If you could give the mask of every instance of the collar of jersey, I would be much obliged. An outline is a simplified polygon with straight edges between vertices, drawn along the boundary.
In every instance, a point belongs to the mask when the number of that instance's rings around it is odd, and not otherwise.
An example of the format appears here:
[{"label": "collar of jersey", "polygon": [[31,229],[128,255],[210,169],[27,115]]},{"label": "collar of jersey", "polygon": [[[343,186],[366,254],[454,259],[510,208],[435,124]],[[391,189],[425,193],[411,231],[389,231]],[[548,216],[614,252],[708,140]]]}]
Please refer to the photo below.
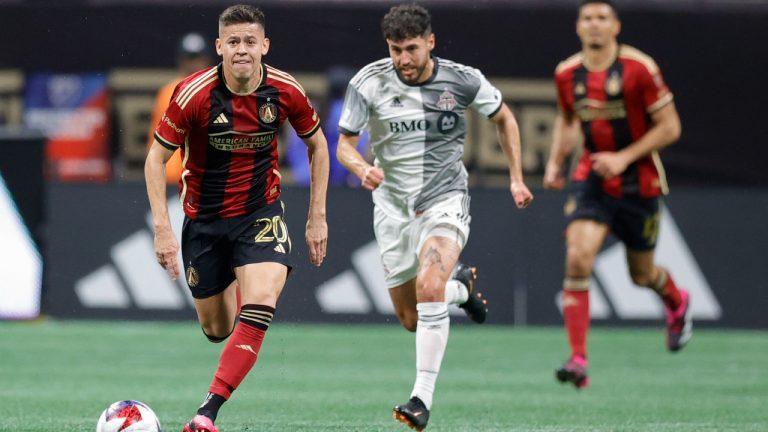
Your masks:
[{"label": "collar of jersey", "polygon": [[247,96],[256,92],[259,87],[265,82],[266,78],[266,69],[263,62],[259,64],[260,72],[260,80],[254,90],[248,93],[239,93],[230,88],[225,79],[223,72],[223,63],[219,63],[218,67],[218,71],[219,77],[226,87],[230,93],[240,96]]},{"label": "collar of jersey", "polygon": [[591,72],[602,72],[606,71],[612,67],[620,57],[623,45],[624,44],[617,44],[617,48],[613,56],[603,64],[597,65],[591,65],[587,63],[586,56],[582,56],[583,60],[582,61],[584,68]]}]

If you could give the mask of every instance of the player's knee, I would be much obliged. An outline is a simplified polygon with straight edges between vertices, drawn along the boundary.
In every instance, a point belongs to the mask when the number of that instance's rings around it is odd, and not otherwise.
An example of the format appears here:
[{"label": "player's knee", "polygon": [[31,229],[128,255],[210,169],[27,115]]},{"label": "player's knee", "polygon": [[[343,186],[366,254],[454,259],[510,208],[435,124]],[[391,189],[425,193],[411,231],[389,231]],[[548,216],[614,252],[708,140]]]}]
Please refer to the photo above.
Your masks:
[{"label": "player's knee", "polygon": [[647,272],[631,271],[630,276],[633,283],[638,286],[645,287],[652,287],[655,281],[652,278],[651,272]]},{"label": "player's knee", "polygon": [[592,271],[592,267],[594,260],[594,256],[584,249],[577,246],[569,246],[566,253],[566,264],[569,273],[585,277],[590,275]]},{"label": "player's knee", "polygon": [[445,287],[446,282],[443,278],[435,276],[428,277],[425,277],[417,281],[417,298],[418,302],[432,302],[443,301],[444,297]]},{"label": "player's knee", "polygon": [[201,327],[203,333],[210,342],[215,343],[219,343],[225,340],[230,336],[234,329],[234,326],[230,327],[222,326],[218,325],[204,324]]},{"label": "player's knee", "polygon": [[417,328],[417,320],[415,319],[410,319],[412,320],[405,321],[401,321],[401,323],[406,330],[410,332],[415,332]]},{"label": "player's knee", "polygon": [[401,324],[404,328],[410,332],[415,332],[417,325],[418,317],[415,311],[397,311],[397,316]]}]

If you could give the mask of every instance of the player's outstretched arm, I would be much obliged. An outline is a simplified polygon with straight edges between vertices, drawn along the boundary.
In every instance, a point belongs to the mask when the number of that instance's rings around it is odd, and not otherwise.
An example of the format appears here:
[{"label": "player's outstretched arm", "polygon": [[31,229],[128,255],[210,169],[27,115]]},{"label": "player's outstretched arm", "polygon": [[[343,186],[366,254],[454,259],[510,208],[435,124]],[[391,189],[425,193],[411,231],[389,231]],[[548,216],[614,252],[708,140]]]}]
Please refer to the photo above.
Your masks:
[{"label": "player's outstretched arm", "polygon": [[510,173],[510,189],[517,208],[525,208],[533,201],[533,195],[526,186],[523,179],[521,159],[521,148],[519,128],[516,120],[513,114],[506,104],[502,103],[501,109],[490,119],[496,126],[498,140],[507,159]]},{"label": "player's outstretched arm", "polygon": [[552,142],[543,180],[543,186],[547,189],[560,190],[564,188],[566,183],[563,167],[564,160],[573,150],[580,140],[581,132],[580,125],[573,114],[567,114],[559,109],[554,122]]},{"label": "player's outstretched arm", "polygon": [[357,150],[357,146],[359,139],[359,135],[346,135],[341,133],[338,140],[336,155],[338,161],[349,171],[361,179],[362,186],[367,190],[372,191],[380,185],[384,178],[384,174],[382,169],[370,165]]},{"label": "player's outstretched arm", "polygon": [[677,141],[681,133],[681,124],[674,103],[669,103],[651,115],[651,127],[640,139],[618,152],[600,152],[592,154],[592,169],[598,174],[605,178],[611,178],[621,174],[630,164],[651,153],[661,149]]},{"label": "player's outstretched arm", "polygon": [[168,212],[166,198],[166,187],[165,164],[174,153],[155,141],[150,149],[145,162],[145,178],[149,202],[151,207],[154,230],[154,241],[156,257],[160,265],[164,267],[173,280],[177,279],[179,275],[179,266],[177,260],[179,245],[172,229]]},{"label": "player's outstretched arm", "polygon": [[321,129],[319,129],[310,137],[303,140],[307,146],[310,170],[310,199],[307,223],[305,233],[305,238],[308,248],[311,262],[316,266],[320,266],[326,256],[328,235],[328,228],[326,218],[326,199],[329,174],[329,155],[327,141]]}]

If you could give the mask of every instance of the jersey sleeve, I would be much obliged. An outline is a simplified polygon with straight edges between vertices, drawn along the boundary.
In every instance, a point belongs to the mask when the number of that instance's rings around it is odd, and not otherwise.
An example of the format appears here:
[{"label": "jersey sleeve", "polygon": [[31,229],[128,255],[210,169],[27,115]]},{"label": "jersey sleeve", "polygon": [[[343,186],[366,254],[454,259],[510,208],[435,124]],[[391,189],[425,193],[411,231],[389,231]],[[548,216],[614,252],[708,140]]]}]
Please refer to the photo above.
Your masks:
[{"label": "jersey sleeve", "polygon": [[571,93],[571,89],[565,72],[555,71],[554,80],[556,88],[558,106],[564,113],[569,115],[573,114],[574,110],[572,103]]},{"label": "jersey sleeve", "polygon": [[659,68],[654,64],[651,69],[644,67],[640,68],[639,77],[638,82],[641,86],[640,90],[642,99],[648,113],[652,114],[673,101],[673,96],[663,79]]},{"label": "jersey sleeve", "polygon": [[479,82],[478,89],[474,99],[469,106],[481,114],[489,118],[494,116],[501,108],[503,103],[501,92],[489,82],[479,70],[474,69],[475,75]]},{"label": "jersey sleeve", "polygon": [[182,102],[180,96],[184,91],[181,83],[175,87],[169,104],[156,127],[154,135],[155,139],[162,145],[172,151],[178,149],[185,141],[189,133],[192,118],[194,110],[194,105],[185,100]]},{"label": "jersey sleeve", "polygon": [[299,137],[303,139],[311,137],[320,127],[320,118],[312,105],[309,98],[306,94],[295,87],[291,86],[289,91],[291,96],[290,103],[290,107],[288,111],[288,119]]},{"label": "jersey sleeve", "polygon": [[350,84],[347,89],[341,114],[339,121],[339,132],[346,135],[359,135],[361,131],[365,128],[368,122],[369,116],[368,104],[363,96],[356,87]]}]

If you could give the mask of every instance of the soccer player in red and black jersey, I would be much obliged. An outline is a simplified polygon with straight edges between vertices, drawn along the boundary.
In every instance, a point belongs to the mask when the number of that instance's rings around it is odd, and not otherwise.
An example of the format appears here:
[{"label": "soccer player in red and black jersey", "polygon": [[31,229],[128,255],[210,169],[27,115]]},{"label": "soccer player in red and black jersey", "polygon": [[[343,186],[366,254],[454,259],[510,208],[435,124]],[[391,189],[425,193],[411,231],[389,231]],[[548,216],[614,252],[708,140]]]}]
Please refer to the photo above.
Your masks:
[{"label": "soccer player in red and black jersey", "polygon": [[572,357],[555,373],[559,380],[583,388],[588,385],[586,339],[589,326],[589,283],[595,258],[610,231],[624,243],[631,278],[636,285],[653,289],[661,298],[666,308],[668,349],[674,352],[682,348],[691,336],[690,299],[686,291],[678,288],[667,270],[654,264],[654,250],[658,233],[660,197],[668,191],[658,151],[676,141],[680,135],[681,127],[672,96],[652,58],[634,48],[616,42],[621,26],[615,7],[610,0],[583,0],[579,7],[576,30],[582,44],[582,50],[559,64],[555,74],[559,106],[553,134],[553,144],[545,172],[544,187],[552,189],[564,188],[563,162],[582,136],[584,150],[573,175],[571,190],[565,209],[567,219],[566,240],[566,272],[563,284],[563,313]]},{"label": "soccer player in red and black jersey", "polygon": [[319,266],[325,257],[327,240],[326,195],[329,167],[327,142],[320,128],[320,121],[302,87],[291,75],[262,63],[262,58],[268,51],[269,39],[265,37],[265,17],[259,9],[244,4],[227,8],[220,16],[216,48],[223,61],[217,66],[200,71],[182,80],[175,90],[168,108],[156,130],[155,140],[146,160],[145,173],[155,232],[155,248],[158,261],[174,279],[180,274],[176,257],[180,247],[172,231],[166,204],[164,165],[177,148],[181,148],[183,167],[180,183],[182,204],[185,214],[181,246],[186,278],[204,334],[214,343],[229,339],[222,352],[216,373],[203,403],[192,420],[184,428],[185,432],[216,432],[214,422],[220,407],[231,395],[254,365],[290,268],[291,241],[283,217],[283,206],[280,200],[280,174],[278,166],[277,137],[279,125],[288,120],[307,145],[311,172],[311,192],[305,236],[312,264]]}]

